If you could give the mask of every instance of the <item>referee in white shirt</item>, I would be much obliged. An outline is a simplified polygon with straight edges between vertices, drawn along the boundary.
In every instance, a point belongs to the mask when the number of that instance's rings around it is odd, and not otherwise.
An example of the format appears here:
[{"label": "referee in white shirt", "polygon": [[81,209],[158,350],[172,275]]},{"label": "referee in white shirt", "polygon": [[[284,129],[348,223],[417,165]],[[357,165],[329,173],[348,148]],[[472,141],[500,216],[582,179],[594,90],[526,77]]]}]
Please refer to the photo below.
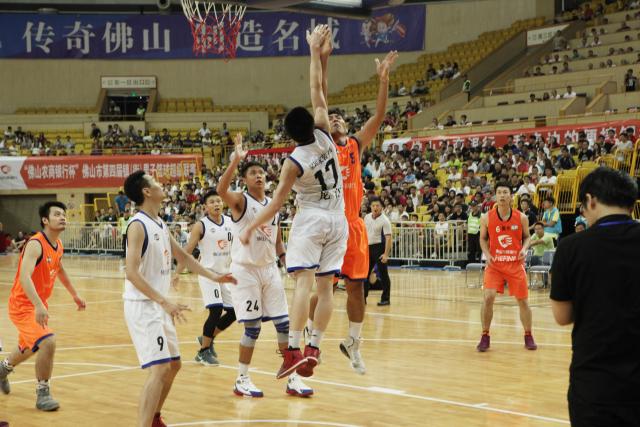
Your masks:
[{"label": "referee in white shirt", "polygon": [[366,215],[364,219],[369,243],[369,264],[367,278],[365,285],[365,301],[370,288],[370,284],[368,279],[377,262],[378,268],[378,272],[381,278],[383,292],[378,306],[385,306],[390,305],[390,280],[387,268],[387,264],[392,245],[392,228],[391,223],[387,217],[382,213],[382,204],[379,198],[373,198],[370,203],[372,212]]}]

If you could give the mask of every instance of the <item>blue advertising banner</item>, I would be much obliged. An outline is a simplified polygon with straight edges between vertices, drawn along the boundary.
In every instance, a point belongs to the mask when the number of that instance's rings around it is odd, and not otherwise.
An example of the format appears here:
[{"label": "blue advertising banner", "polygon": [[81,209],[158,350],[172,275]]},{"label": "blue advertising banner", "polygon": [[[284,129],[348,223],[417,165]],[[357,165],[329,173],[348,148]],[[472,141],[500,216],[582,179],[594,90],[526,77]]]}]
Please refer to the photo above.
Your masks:
[{"label": "blue advertising banner", "polygon": [[[192,50],[193,37],[188,23],[183,15],[127,15],[105,14],[53,15],[29,14],[6,14],[0,14],[0,58],[106,59],[183,59],[196,57]],[[249,12],[245,15],[238,38],[237,57],[295,56],[309,54],[304,32],[318,24],[327,24],[331,27],[334,41],[334,54],[358,54],[384,52],[391,50],[406,51],[423,50],[426,8],[422,5],[410,5],[376,10],[370,19],[360,20],[281,12]]]}]

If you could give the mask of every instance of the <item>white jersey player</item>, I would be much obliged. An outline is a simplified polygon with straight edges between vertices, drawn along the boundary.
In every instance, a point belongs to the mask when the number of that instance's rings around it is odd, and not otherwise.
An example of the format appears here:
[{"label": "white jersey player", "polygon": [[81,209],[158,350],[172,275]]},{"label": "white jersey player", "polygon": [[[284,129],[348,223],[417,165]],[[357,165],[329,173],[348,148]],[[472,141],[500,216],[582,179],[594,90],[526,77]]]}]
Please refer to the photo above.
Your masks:
[{"label": "white jersey player", "polygon": [[[244,332],[240,342],[239,361],[239,372],[234,389],[234,393],[241,396],[262,397],[264,393],[252,383],[248,373],[253,351],[261,329],[262,322],[269,320],[273,322],[277,333],[278,346],[281,352],[286,351],[288,345],[289,321],[287,299],[277,263],[278,259],[284,261],[285,254],[279,222],[278,212],[273,212],[251,237],[247,245],[243,245],[234,238],[231,249],[231,271],[239,276],[237,285],[230,288],[238,322],[243,324]],[[218,193],[231,209],[232,215],[232,233],[235,237],[251,224],[257,216],[269,209],[272,203],[265,193],[266,173],[263,165],[255,162],[247,162],[242,165],[240,173],[248,190],[243,193],[229,191],[229,186],[240,163],[247,153],[242,150],[242,135],[236,135],[236,148],[229,165],[219,182],[217,188]],[[304,384],[298,375],[291,375],[287,384],[287,393],[299,396],[307,396],[312,394],[313,390]]]},{"label": "white jersey player", "polygon": [[[291,310],[291,331],[289,335],[289,347],[284,353],[284,363],[278,374],[279,379],[295,371],[302,376],[311,376],[320,356],[319,344],[329,322],[333,307],[332,279],[334,275],[340,272],[348,241],[348,228],[344,212],[343,185],[336,150],[330,135],[328,111],[323,91],[323,78],[320,55],[320,51],[325,39],[330,36],[330,31],[326,24],[315,28],[307,37],[311,50],[311,65],[310,69],[311,97],[314,116],[303,107],[296,107],[289,112],[284,120],[287,133],[296,143],[296,148],[284,163],[281,172],[278,186],[274,193],[273,200],[237,238],[246,245],[252,237],[283,205],[292,189],[297,192],[297,200],[300,211],[295,217],[289,237],[286,262],[289,272],[295,274],[296,284]],[[309,311],[309,296],[316,275],[317,279],[318,298],[310,344],[305,347],[304,356],[300,350],[300,341]]]},{"label": "white jersey player", "polygon": [[126,278],[124,288],[124,312],[126,321],[141,367],[149,369],[149,375],[141,394],[138,411],[138,426],[163,425],[160,415],[161,408],[171,388],[174,379],[181,366],[175,322],[185,320],[182,311],[189,309],[185,305],[173,303],[167,299],[171,278],[172,257],[185,264],[190,270],[215,282],[234,282],[233,276],[216,274],[204,268],[181,248],[179,244],[171,237],[167,225],[158,217],[158,213],[166,196],[161,185],[143,171],[136,171],[125,180],[124,189],[129,199],[135,202],[139,209],[128,225],[126,235]]},{"label": "white jersey player", "polygon": [[[193,225],[185,251],[190,254],[198,246],[200,257],[200,263],[206,268],[216,272],[224,272],[229,271],[231,260],[230,254],[233,237],[231,218],[222,214],[223,206],[223,201],[216,191],[210,190],[203,198],[207,214]],[[204,307],[210,312],[203,326],[202,334],[198,339],[201,346],[195,357],[196,361],[206,366],[218,366],[219,362],[213,344],[216,336],[231,325],[235,319],[231,294],[227,285],[211,281],[204,277],[198,276]],[[184,269],[184,265],[179,263],[176,269],[176,285],[180,274]],[[224,308],[225,314],[221,315]]]}]

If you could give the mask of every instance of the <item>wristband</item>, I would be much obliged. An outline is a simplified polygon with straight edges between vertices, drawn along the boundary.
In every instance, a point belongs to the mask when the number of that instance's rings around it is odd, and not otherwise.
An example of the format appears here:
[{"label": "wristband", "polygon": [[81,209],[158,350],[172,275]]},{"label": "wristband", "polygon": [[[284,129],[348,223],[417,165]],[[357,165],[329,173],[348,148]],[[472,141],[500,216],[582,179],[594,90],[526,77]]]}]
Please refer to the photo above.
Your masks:
[{"label": "wristband", "polygon": [[282,252],[279,256],[278,254],[278,259],[279,259],[287,254],[286,253],[285,251],[283,254]]}]

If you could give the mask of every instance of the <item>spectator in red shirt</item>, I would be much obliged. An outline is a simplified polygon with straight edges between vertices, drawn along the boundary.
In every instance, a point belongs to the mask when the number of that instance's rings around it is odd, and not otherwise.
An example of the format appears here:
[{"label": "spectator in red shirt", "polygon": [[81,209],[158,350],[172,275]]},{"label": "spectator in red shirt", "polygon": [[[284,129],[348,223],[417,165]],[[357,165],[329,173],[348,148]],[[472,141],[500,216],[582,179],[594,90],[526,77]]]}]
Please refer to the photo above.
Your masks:
[{"label": "spectator in red shirt", "polygon": [[0,254],[6,252],[8,247],[11,245],[11,236],[6,233],[4,233],[3,229],[3,225],[0,221]]}]

